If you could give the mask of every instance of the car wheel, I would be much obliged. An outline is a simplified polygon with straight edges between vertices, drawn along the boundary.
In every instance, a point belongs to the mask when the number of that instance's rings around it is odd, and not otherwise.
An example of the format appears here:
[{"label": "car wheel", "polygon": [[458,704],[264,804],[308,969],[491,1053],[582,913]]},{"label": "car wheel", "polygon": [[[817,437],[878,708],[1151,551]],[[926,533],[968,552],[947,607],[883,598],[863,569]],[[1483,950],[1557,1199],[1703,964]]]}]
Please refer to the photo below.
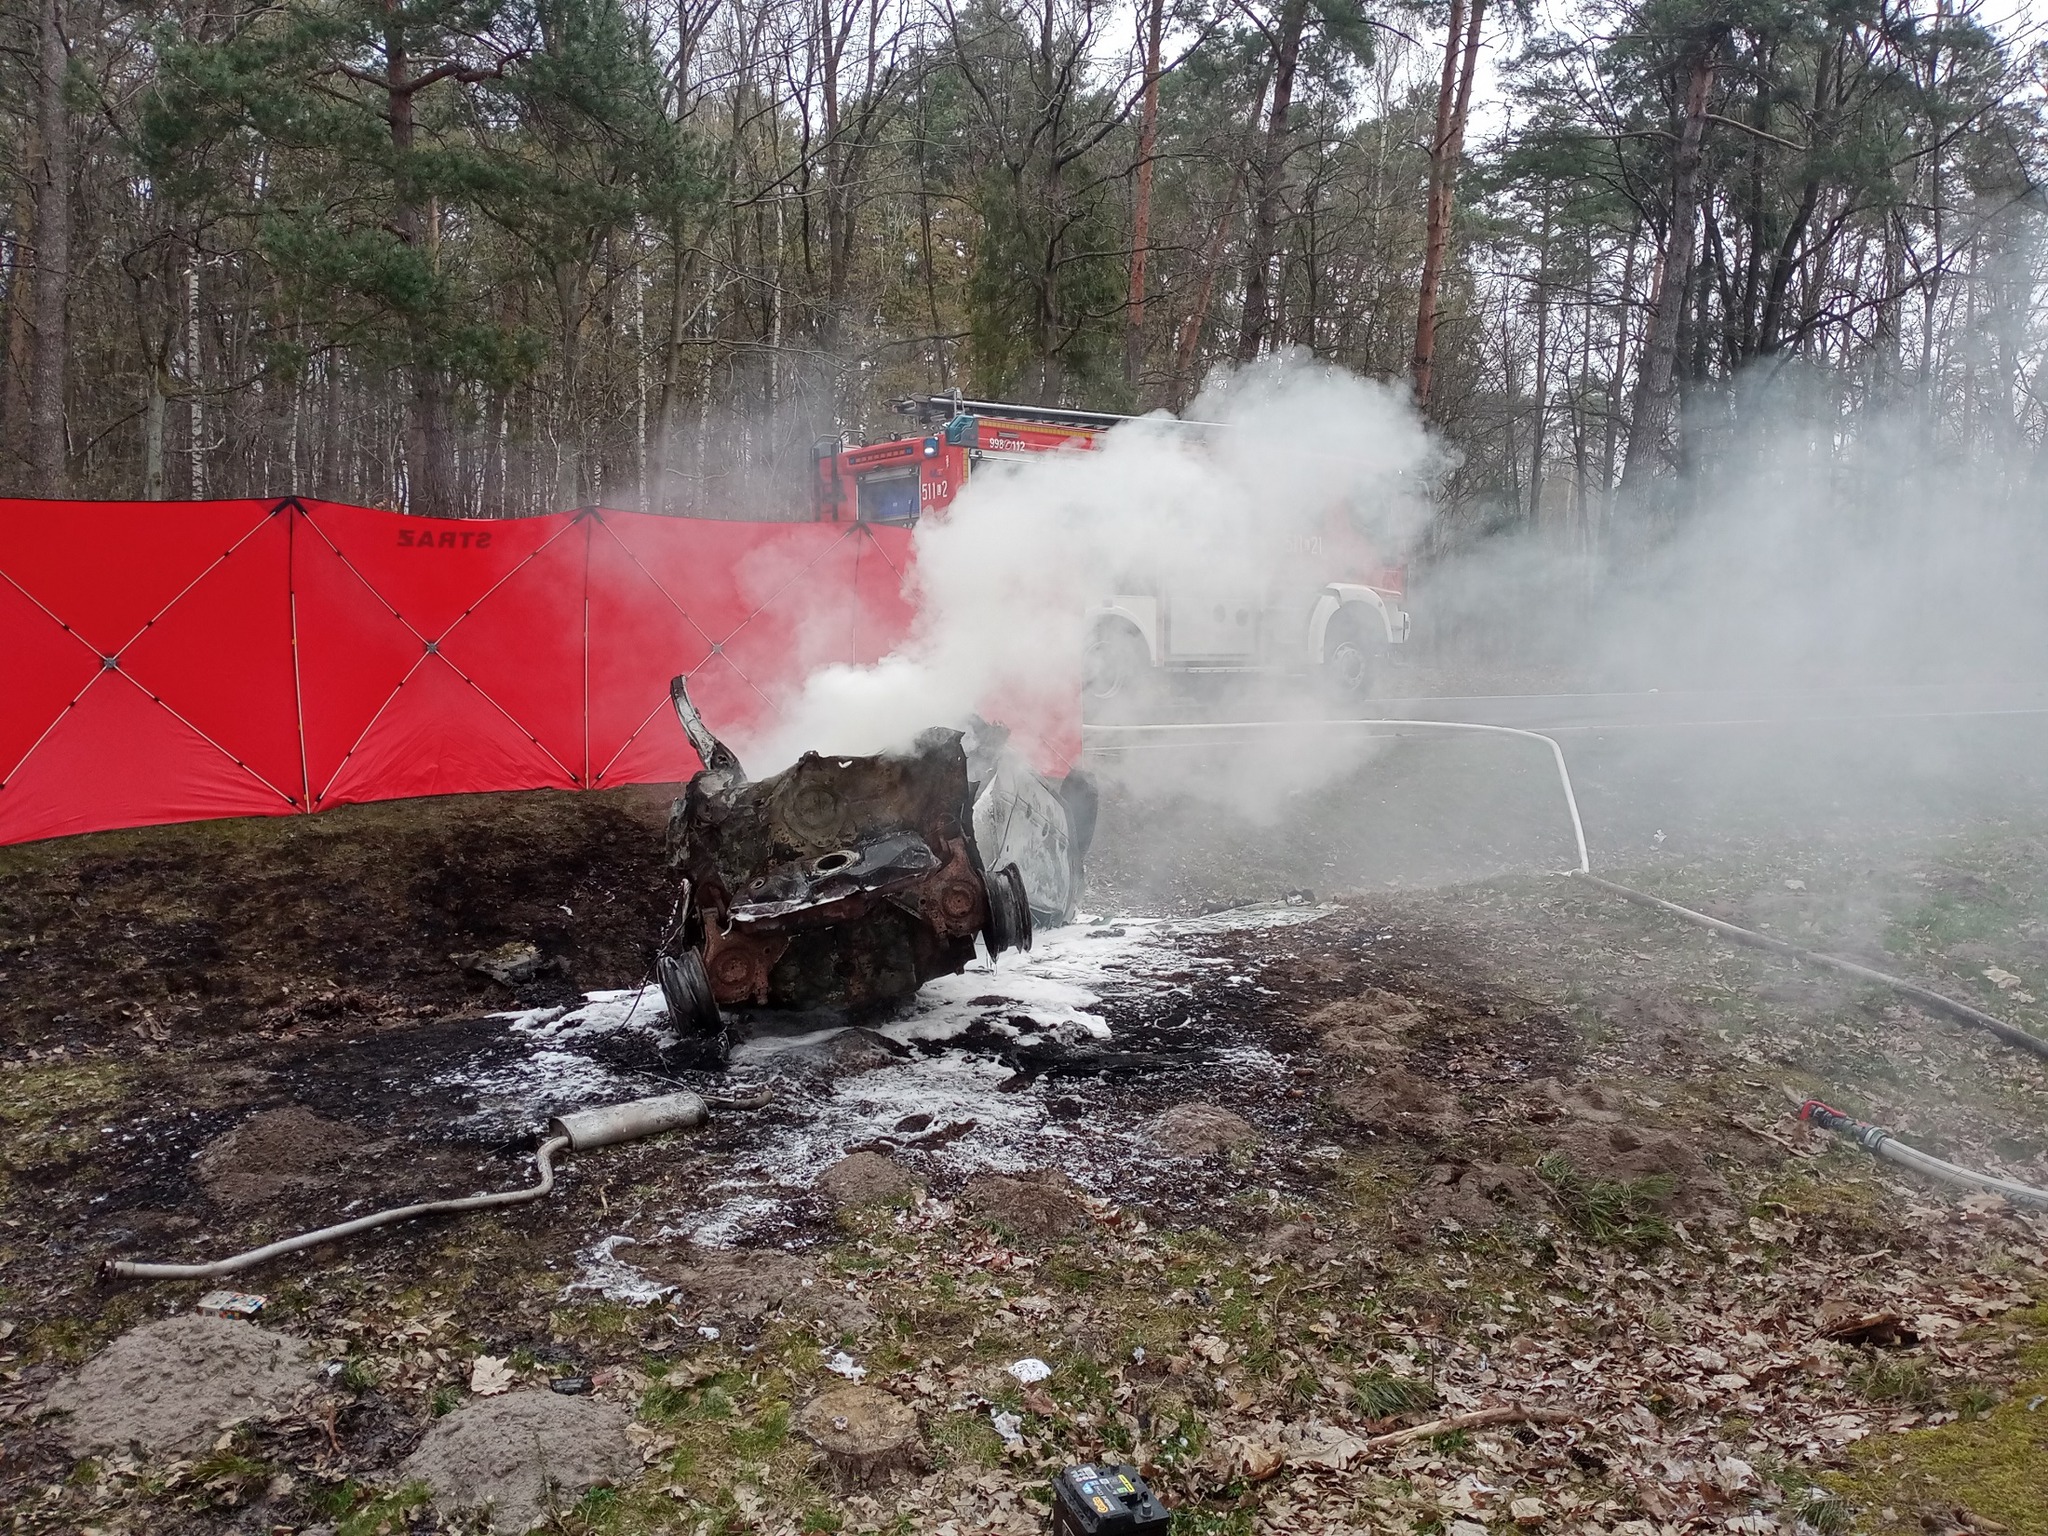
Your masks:
[{"label": "car wheel", "polygon": [[664,953],[657,958],[656,974],[668,1011],[670,1024],[679,1036],[678,1053],[691,1065],[723,1067],[728,1049],[727,1032],[701,955],[694,949],[684,949],[680,954]]},{"label": "car wheel", "polygon": [[1030,906],[1021,874],[1016,864],[1012,863],[988,873],[985,880],[988,903],[988,921],[982,935],[992,957],[1006,950],[1030,951],[1033,941],[1033,926]]}]

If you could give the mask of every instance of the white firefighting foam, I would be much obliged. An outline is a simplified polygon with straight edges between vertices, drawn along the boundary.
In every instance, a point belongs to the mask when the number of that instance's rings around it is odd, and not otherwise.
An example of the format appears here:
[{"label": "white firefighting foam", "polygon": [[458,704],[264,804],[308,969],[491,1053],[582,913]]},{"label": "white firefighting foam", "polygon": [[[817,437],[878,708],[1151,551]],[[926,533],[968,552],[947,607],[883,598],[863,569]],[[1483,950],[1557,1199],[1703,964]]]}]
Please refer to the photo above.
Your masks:
[{"label": "white firefighting foam", "polygon": [[[1030,954],[1010,954],[925,986],[899,1016],[873,1029],[907,1051],[901,1058],[838,1078],[812,1070],[820,1049],[841,1030],[757,1034],[735,1047],[727,1092],[737,1096],[764,1084],[776,1090],[776,1115],[798,1120],[766,1129],[703,1192],[702,1206],[674,1212],[653,1237],[683,1237],[709,1247],[746,1242],[786,1224],[793,1209],[812,1199],[819,1175],[853,1147],[892,1135],[910,1116],[928,1117],[919,1134],[943,1133],[915,1151],[922,1169],[959,1173],[1061,1167],[1085,1187],[1090,1180],[1081,1140],[1101,1141],[1101,1126],[1078,1130],[1051,1113],[1057,1088],[1042,1082],[1023,1092],[998,1091],[1012,1070],[984,1054],[932,1048],[977,1025],[1015,1037],[1049,1038],[1076,1045],[1110,1040],[1106,1005],[1121,997],[1192,995],[1188,973],[1214,970],[1221,985],[1239,981],[1227,962],[1189,953],[1183,941],[1207,934],[1294,925],[1321,917],[1327,907],[1263,906],[1190,919],[1125,918],[1087,921],[1042,933]],[[528,1054],[444,1076],[446,1084],[478,1095],[474,1129],[508,1133],[529,1128],[563,1109],[661,1092],[664,1080],[605,1065],[606,1041],[626,1030],[666,1029],[659,993],[650,989],[590,993],[575,1009],[538,1009],[500,1015]],[[613,1233],[584,1253],[576,1286],[626,1300],[648,1300],[651,1282],[631,1268],[627,1238]],[[1256,1047],[1236,1045],[1225,1052],[1233,1076],[1281,1076],[1285,1065]],[[1123,1132],[1122,1160],[1156,1155]]]}]

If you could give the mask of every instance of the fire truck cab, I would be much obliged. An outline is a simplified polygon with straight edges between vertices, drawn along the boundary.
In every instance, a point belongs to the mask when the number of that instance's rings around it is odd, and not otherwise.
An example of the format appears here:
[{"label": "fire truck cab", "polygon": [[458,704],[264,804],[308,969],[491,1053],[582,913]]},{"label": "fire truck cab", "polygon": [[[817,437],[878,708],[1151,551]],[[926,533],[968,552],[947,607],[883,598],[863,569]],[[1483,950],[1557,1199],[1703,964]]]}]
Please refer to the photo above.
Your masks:
[{"label": "fire truck cab", "polygon": [[[1404,566],[1381,561],[1337,508],[1318,531],[1295,538],[1281,563],[1285,575],[1268,589],[1252,591],[1229,581],[1170,587],[1139,572],[1124,573],[1089,611],[1084,690],[1093,703],[1136,703],[1173,674],[1278,672],[1314,676],[1341,700],[1371,698],[1384,683],[1385,665],[1409,636]],[[972,477],[1001,463],[1064,449],[1093,450],[1104,433],[1132,417],[967,400],[952,395],[900,401],[897,410],[920,418],[923,433],[866,446],[825,438],[815,446],[815,511],[820,520],[909,524],[928,514],[941,515]]]}]

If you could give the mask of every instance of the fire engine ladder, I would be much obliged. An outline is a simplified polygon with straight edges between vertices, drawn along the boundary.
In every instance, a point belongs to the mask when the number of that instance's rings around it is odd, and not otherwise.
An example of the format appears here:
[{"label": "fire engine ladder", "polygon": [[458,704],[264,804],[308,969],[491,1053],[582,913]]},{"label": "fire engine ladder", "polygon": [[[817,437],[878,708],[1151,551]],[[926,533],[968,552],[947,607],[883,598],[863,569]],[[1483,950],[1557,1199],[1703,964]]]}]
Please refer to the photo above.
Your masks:
[{"label": "fire engine ladder", "polygon": [[[966,399],[956,394],[904,398],[896,402],[895,408],[900,414],[914,415],[926,426],[941,424],[962,414],[997,417],[1011,420],[1101,430],[1144,418],[1134,416],[1041,406]],[[1173,423],[1193,427],[1207,427],[1215,424],[1200,422]]]}]

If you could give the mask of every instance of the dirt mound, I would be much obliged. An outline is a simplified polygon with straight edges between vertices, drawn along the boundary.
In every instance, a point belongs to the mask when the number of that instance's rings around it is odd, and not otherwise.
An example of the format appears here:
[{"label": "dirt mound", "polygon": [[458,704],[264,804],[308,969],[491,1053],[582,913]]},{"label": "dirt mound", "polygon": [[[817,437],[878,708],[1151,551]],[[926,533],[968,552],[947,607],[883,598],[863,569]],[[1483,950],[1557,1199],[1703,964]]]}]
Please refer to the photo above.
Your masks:
[{"label": "dirt mound", "polygon": [[1209,1156],[1259,1139],[1256,1129],[1241,1116],[1211,1104],[1189,1103],[1172,1107],[1149,1121],[1146,1128],[1152,1140],[1175,1156],[1194,1158]]},{"label": "dirt mound", "polygon": [[695,1322],[720,1326],[754,1322],[776,1313],[823,1323],[836,1330],[859,1332],[874,1323],[874,1314],[858,1299],[820,1274],[815,1265],[800,1256],[767,1250],[699,1248],[686,1243],[635,1246],[627,1255],[634,1266],[677,1288],[678,1310]]},{"label": "dirt mound", "polygon": [[286,1407],[313,1379],[311,1353],[302,1341],[247,1323],[190,1314],[141,1326],[121,1336],[83,1367],[51,1389],[45,1409],[64,1415],[52,1427],[74,1452],[136,1443],[151,1452],[199,1450],[210,1444],[224,1424]]},{"label": "dirt mound", "polygon": [[203,1148],[195,1160],[196,1175],[212,1200],[233,1209],[275,1204],[323,1189],[354,1168],[373,1162],[393,1146],[389,1139],[368,1140],[360,1129],[325,1118],[302,1106],[294,1105],[254,1114]]},{"label": "dirt mound", "polygon": [[1391,1064],[1401,1060],[1409,1032],[1428,1021],[1417,1001],[1386,989],[1370,988],[1322,1007],[1309,1014],[1303,1022],[1317,1034],[1324,1049],[1342,1056],[1356,1056]]},{"label": "dirt mound", "polygon": [[[320,815],[169,826],[4,851],[0,856],[0,931],[38,936],[9,969],[10,1030],[27,1045],[76,1037],[80,994],[107,984],[108,957],[121,956],[120,1000],[150,1009],[173,1036],[241,1035],[252,1023],[300,1033],[458,1011],[479,998],[503,1006],[500,986],[449,965],[448,956],[526,939],[564,962],[582,987],[631,986],[647,973],[647,945],[665,921],[673,883],[664,870],[661,831],[670,795],[660,788],[466,795],[337,808]],[[542,977],[529,988],[561,987],[560,978]]]},{"label": "dirt mound", "polygon": [[1669,1132],[1617,1123],[1608,1125],[1577,1125],[1551,1135],[1548,1150],[1564,1155],[1578,1172],[1603,1180],[1630,1183],[1663,1176],[1674,1182],[1672,1194],[1651,1202],[1678,1215],[1709,1215],[1729,1209],[1732,1197],[1724,1180],[1712,1169],[1693,1142]]},{"label": "dirt mound", "polygon": [[399,1199],[463,1193],[477,1186],[479,1175],[474,1156],[461,1148],[374,1134],[360,1124],[327,1118],[301,1104],[256,1112],[201,1149],[194,1160],[197,1178],[211,1200],[232,1211],[285,1207],[322,1210],[344,1198],[390,1203]]},{"label": "dirt mound", "polygon": [[492,1398],[472,1398],[430,1427],[418,1447],[399,1467],[401,1480],[423,1482],[433,1490],[436,1508],[456,1517],[482,1510],[495,1530],[522,1533],[541,1523],[553,1508],[567,1508],[587,1489],[627,1476],[639,1466],[626,1435],[631,1416],[618,1404],[586,1396],[567,1396],[548,1391],[523,1391]]},{"label": "dirt mound", "polygon": [[872,1151],[850,1153],[820,1174],[818,1186],[835,1208],[888,1203],[910,1198],[920,1184],[909,1171],[886,1156]]},{"label": "dirt mound", "polygon": [[1456,1132],[1460,1118],[1456,1094],[1443,1086],[1394,1067],[1337,1087],[1329,1096],[1330,1106],[1344,1118],[1376,1134],[1433,1142],[1446,1140]]},{"label": "dirt mound", "polygon": [[1546,1194],[1541,1182],[1529,1168],[1493,1162],[1441,1163],[1432,1167],[1405,1202],[1407,1219],[1401,1226],[1404,1237],[1411,1240],[1425,1233],[1440,1230],[1487,1231],[1517,1215],[1541,1212],[1545,1207]]},{"label": "dirt mound", "polygon": [[1022,1235],[1039,1238],[1061,1237],[1084,1229],[1091,1219],[1079,1192],[1062,1173],[1042,1170],[1019,1178],[981,1172],[970,1178],[962,1192],[959,1203],[972,1214]]},{"label": "dirt mound", "polygon": [[1544,1121],[1566,1117],[1595,1124],[1614,1124],[1623,1120],[1632,1107],[1625,1096],[1594,1083],[1579,1084],[1568,1087],[1552,1077],[1543,1077],[1531,1083],[1526,1111],[1533,1120]]}]

